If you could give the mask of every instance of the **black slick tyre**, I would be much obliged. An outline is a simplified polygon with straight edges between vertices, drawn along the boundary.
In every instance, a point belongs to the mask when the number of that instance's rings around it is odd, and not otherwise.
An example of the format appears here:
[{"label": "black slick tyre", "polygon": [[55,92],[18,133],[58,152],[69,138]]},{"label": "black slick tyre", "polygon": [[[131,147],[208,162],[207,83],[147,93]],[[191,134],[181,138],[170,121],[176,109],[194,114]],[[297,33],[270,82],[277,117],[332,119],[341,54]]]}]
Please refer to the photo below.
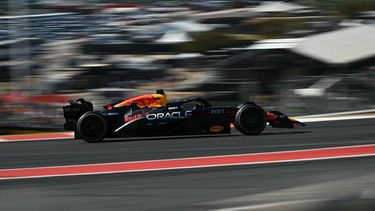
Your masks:
[{"label": "black slick tyre", "polygon": [[257,135],[261,133],[264,129],[265,128],[267,123],[266,114],[264,110],[260,107],[254,104],[244,104],[237,112],[235,118],[235,128],[242,133],[246,135]]},{"label": "black slick tyre", "polygon": [[107,124],[103,116],[97,113],[93,112],[88,112],[86,113],[80,117],[77,123],[77,135],[78,137],[83,139],[87,142],[92,143],[100,142],[101,141],[106,137],[107,131]]}]

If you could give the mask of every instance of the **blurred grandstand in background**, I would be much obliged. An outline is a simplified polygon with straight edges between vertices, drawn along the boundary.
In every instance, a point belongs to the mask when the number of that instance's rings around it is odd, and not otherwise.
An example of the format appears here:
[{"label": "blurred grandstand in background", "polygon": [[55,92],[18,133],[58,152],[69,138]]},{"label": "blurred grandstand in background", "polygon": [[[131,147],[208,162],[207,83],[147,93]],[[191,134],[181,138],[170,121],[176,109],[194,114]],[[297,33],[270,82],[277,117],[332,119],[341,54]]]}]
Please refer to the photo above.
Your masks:
[{"label": "blurred grandstand in background", "polygon": [[375,4],[368,0],[326,1],[261,1],[257,0],[161,1],[111,1],[89,0],[85,1],[53,0],[0,0],[0,110],[2,118],[0,126],[15,127],[62,129],[63,120],[61,106],[69,99],[83,97],[94,102],[97,108],[109,102],[162,88],[166,90],[170,99],[197,96],[207,97],[219,104],[254,101],[269,109],[277,108],[293,115],[311,114],[373,108],[375,104]]}]

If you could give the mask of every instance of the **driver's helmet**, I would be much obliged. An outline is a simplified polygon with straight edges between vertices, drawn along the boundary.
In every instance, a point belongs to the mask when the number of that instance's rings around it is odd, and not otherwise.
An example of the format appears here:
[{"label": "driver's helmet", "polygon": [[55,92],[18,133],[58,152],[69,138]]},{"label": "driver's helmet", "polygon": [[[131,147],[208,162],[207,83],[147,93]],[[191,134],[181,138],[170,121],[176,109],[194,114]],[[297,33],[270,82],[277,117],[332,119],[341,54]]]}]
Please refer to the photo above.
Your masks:
[{"label": "driver's helmet", "polygon": [[167,102],[167,97],[163,89],[160,89],[156,90],[156,92],[157,93],[152,95],[154,100],[153,99],[152,105],[148,105],[151,107],[162,107],[166,106]]},{"label": "driver's helmet", "polygon": [[163,89],[159,89],[157,90],[156,91],[157,94],[165,95],[165,93]]}]

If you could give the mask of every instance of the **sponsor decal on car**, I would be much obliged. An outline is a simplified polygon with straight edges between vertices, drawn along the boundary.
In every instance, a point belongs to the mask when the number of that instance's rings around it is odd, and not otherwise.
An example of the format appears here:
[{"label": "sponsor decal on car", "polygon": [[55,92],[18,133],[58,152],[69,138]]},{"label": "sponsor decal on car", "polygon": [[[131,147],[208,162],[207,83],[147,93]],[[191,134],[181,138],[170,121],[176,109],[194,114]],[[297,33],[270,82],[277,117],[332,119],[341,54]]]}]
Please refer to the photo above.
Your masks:
[{"label": "sponsor decal on car", "polygon": [[168,107],[168,110],[176,110],[180,107],[175,107],[177,106],[173,107]]},{"label": "sponsor decal on car", "polygon": [[147,120],[168,119],[181,119],[190,118],[192,114],[192,111],[187,111],[183,112],[178,111],[174,112],[158,113],[156,113],[146,115]]},{"label": "sponsor decal on car", "polygon": [[210,132],[219,132],[224,130],[224,127],[221,125],[213,125],[215,126],[211,126],[209,129]]},{"label": "sponsor decal on car", "polygon": [[127,122],[131,121],[135,119],[141,118],[142,116],[142,114],[137,114],[133,115],[125,115],[124,118],[125,122]]},{"label": "sponsor decal on car", "polygon": [[224,114],[225,110],[223,109],[211,109],[211,114],[213,115],[217,115]]}]

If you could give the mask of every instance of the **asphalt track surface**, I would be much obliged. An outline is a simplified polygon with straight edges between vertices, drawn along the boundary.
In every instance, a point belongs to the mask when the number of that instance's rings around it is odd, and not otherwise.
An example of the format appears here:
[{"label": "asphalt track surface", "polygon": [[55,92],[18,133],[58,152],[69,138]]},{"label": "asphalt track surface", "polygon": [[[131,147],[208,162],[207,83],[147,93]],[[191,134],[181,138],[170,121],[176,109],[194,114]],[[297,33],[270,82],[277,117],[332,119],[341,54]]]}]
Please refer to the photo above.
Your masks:
[{"label": "asphalt track surface", "polygon": [[[0,210],[200,210],[206,210],[299,200],[336,199],[366,195],[375,196],[375,157],[342,158],[341,159],[237,166],[145,172],[44,178],[0,181]],[[375,144],[375,118],[364,120],[355,120],[309,123],[307,127],[296,129],[268,129],[258,136],[242,136],[236,132],[232,135],[205,137],[170,137],[156,138],[116,139],[97,144],[88,144],[80,140],[55,140],[7,143],[0,143],[0,169],[52,166],[164,159],[281,151],[371,144]]]}]

